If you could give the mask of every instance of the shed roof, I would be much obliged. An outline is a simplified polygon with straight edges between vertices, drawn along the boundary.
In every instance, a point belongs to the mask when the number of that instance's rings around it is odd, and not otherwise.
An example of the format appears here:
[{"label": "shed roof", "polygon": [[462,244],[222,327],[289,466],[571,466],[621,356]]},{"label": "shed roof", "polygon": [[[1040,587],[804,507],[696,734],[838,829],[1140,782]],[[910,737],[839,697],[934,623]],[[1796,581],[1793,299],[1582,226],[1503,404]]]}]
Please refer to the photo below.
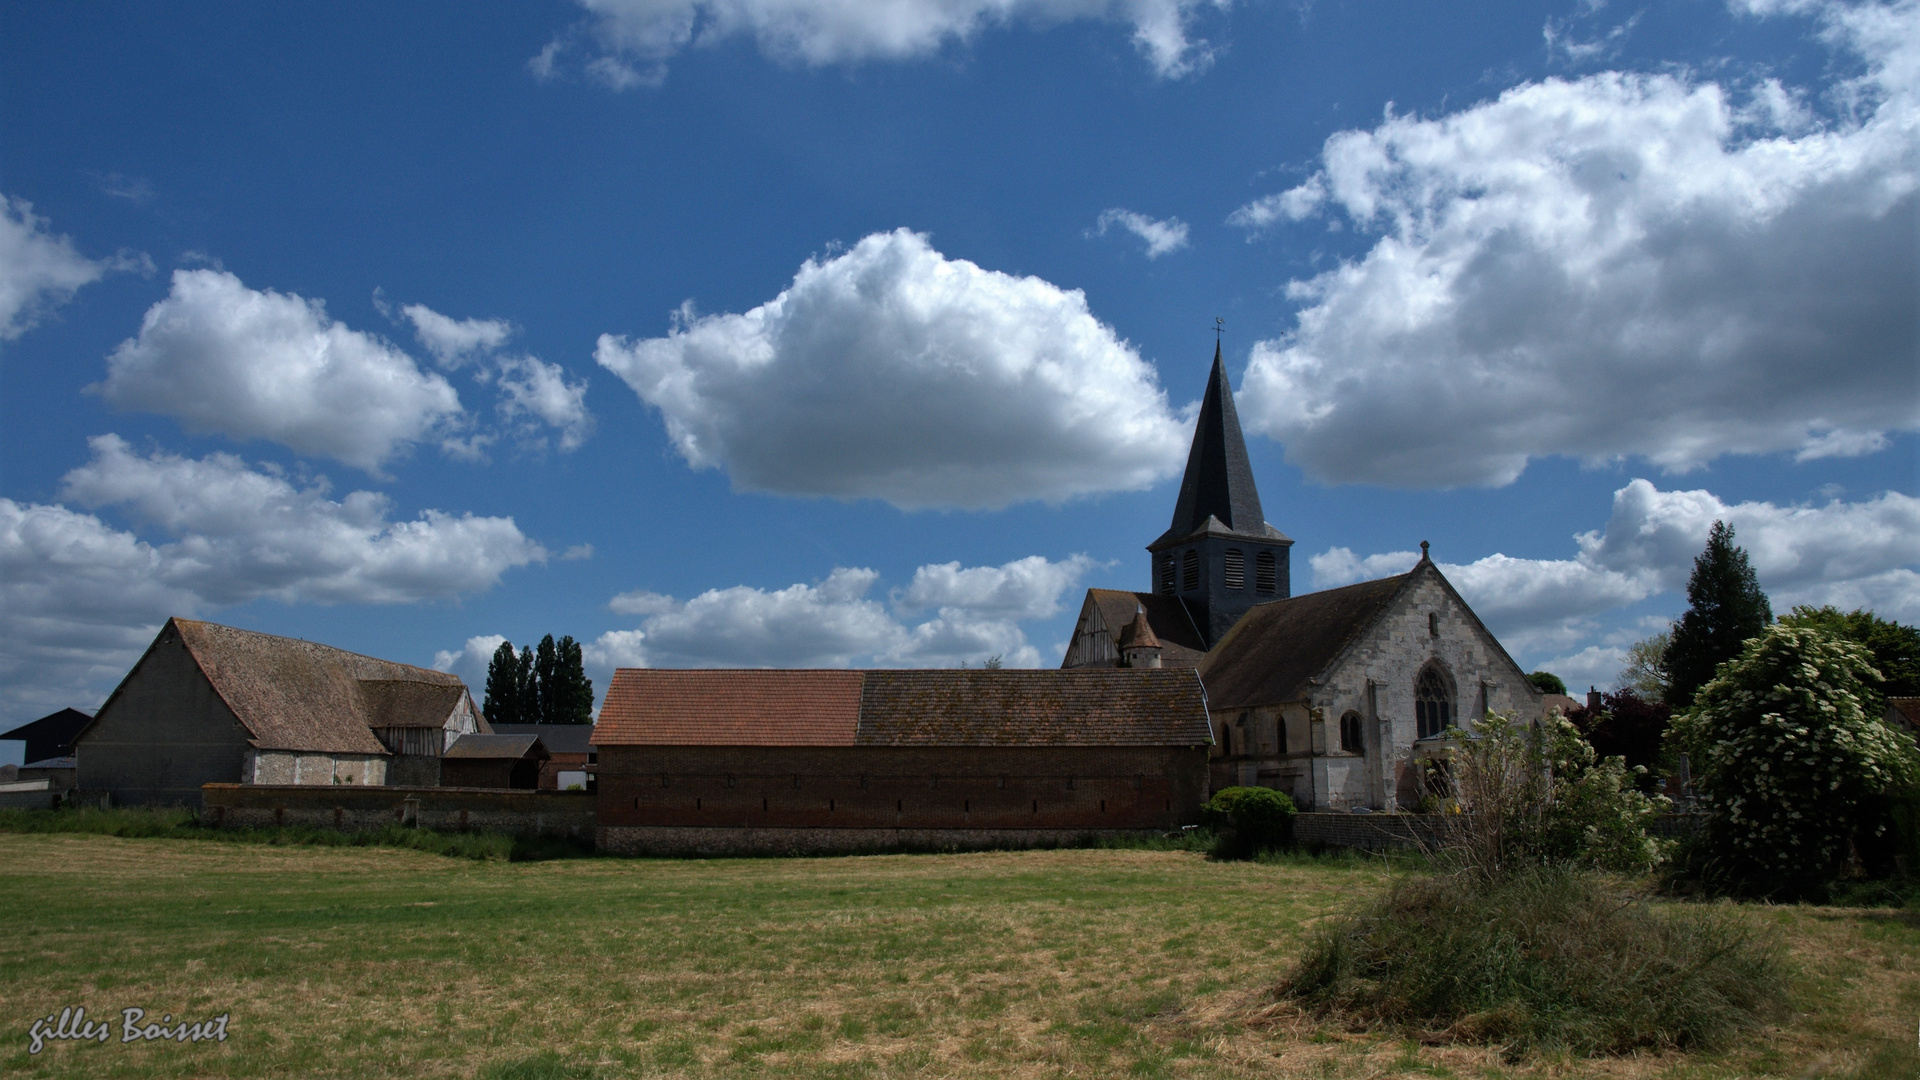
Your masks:
[{"label": "shed roof", "polygon": [[1210,742],[1204,690],[1191,669],[1089,669],[1063,670],[689,670],[621,669],[615,672],[593,736],[594,745],[892,746],[951,746],[1198,745]]},{"label": "shed roof", "polygon": [[1418,569],[1414,572],[1256,605],[1245,613],[1205,660],[1200,669],[1210,700],[1217,708],[1302,700],[1309,696],[1307,680],[1326,670],[1356,638],[1369,628]]},{"label": "shed roof", "polygon": [[442,756],[448,759],[503,759],[516,760],[530,756],[540,758],[549,756],[539,736],[529,734],[491,735],[470,733],[459,736]]},{"label": "shed roof", "polygon": [[591,752],[590,739],[594,729],[592,724],[494,724],[491,731],[498,734],[537,735],[550,753],[587,754]]},{"label": "shed roof", "polygon": [[442,728],[467,694],[465,686],[457,681],[451,683],[425,682],[413,679],[358,679],[357,683],[366,709],[367,725],[372,728]]},{"label": "shed roof", "polygon": [[27,745],[25,755],[27,759],[54,757],[70,753],[75,739],[92,721],[92,716],[77,709],[67,708],[19,726],[0,734],[0,739],[25,741]]},{"label": "shed roof", "polygon": [[[317,643],[199,621],[173,618],[163,627],[157,645],[174,632],[220,696],[246,728],[255,747],[263,749],[382,755],[389,753],[370,730],[368,705],[362,682],[394,681],[432,684],[446,689],[445,693],[465,693],[464,685],[456,675],[360,655]],[[416,700],[410,692],[390,695],[395,700]]]}]

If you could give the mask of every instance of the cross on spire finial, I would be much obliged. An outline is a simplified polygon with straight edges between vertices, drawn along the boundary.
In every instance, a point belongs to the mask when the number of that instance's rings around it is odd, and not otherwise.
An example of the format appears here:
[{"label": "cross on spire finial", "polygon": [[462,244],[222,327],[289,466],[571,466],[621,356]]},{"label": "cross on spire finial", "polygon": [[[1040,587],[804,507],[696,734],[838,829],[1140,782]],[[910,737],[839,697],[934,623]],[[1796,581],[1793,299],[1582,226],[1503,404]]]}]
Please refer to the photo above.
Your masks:
[{"label": "cross on spire finial", "polygon": [[1217,338],[1217,343],[1224,330],[1224,318],[1216,316],[1214,321]]}]

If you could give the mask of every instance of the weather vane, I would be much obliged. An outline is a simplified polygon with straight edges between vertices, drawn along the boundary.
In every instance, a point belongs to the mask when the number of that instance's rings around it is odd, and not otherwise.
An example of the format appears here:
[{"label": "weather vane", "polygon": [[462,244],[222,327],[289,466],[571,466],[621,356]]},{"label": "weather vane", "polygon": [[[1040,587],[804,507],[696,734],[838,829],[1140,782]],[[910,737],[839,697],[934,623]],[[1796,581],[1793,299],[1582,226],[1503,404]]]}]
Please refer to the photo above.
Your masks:
[{"label": "weather vane", "polygon": [[1217,339],[1224,333],[1224,318],[1215,316],[1215,327]]}]

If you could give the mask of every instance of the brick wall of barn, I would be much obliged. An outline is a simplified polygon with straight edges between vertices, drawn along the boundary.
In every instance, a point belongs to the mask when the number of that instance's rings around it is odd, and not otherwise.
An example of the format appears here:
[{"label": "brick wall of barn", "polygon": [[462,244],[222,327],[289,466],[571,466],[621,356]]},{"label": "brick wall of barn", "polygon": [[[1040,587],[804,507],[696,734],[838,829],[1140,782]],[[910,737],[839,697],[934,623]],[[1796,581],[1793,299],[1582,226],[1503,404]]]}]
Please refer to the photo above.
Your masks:
[{"label": "brick wall of barn", "polygon": [[999,833],[1046,832],[1064,838],[1088,832],[1166,830],[1196,823],[1207,792],[1206,748],[1138,747],[628,747],[600,747],[597,782],[602,843],[617,850],[636,847],[621,838],[622,831],[669,829],[780,830],[858,830]]},{"label": "brick wall of barn", "polygon": [[106,793],[114,805],[198,805],[203,783],[240,781],[248,734],[176,636],[169,634],[146,653],[76,744],[78,787],[90,793]]}]

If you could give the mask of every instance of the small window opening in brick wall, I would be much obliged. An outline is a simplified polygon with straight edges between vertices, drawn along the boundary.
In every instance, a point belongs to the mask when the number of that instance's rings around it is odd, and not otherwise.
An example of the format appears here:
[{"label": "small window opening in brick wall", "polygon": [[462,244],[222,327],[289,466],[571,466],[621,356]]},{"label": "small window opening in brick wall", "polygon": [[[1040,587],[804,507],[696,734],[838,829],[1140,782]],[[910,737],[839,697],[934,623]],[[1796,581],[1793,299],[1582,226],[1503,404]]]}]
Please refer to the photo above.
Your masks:
[{"label": "small window opening in brick wall", "polygon": [[763,797],[763,812],[768,811],[769,807],[769,800],[765,797]]},{"label": "small window opening in brick wall", "polygon": [[896,800],[896,813],[903,812],[903,800]]},{"label": "small window opening in brick wall", "polygon": [[830,797],[829,804],[829,811],[832,812],[836,809],[836,800],[831,798]]},{"label": "small window opening in brick wall", "polygon": [[702,799],[698,797],[696,799],[696,812],[702,808]]},{"label": "small window opening in brick wall", "polygon": [[1037,800],[1032,801],[1032,812],[1037,815]]},{"label": "small window opening in brick wall", "polygon": [[1100,812],[1103,813],[1106,811],[1106,800],[1102,799],[1099,804]]}]

